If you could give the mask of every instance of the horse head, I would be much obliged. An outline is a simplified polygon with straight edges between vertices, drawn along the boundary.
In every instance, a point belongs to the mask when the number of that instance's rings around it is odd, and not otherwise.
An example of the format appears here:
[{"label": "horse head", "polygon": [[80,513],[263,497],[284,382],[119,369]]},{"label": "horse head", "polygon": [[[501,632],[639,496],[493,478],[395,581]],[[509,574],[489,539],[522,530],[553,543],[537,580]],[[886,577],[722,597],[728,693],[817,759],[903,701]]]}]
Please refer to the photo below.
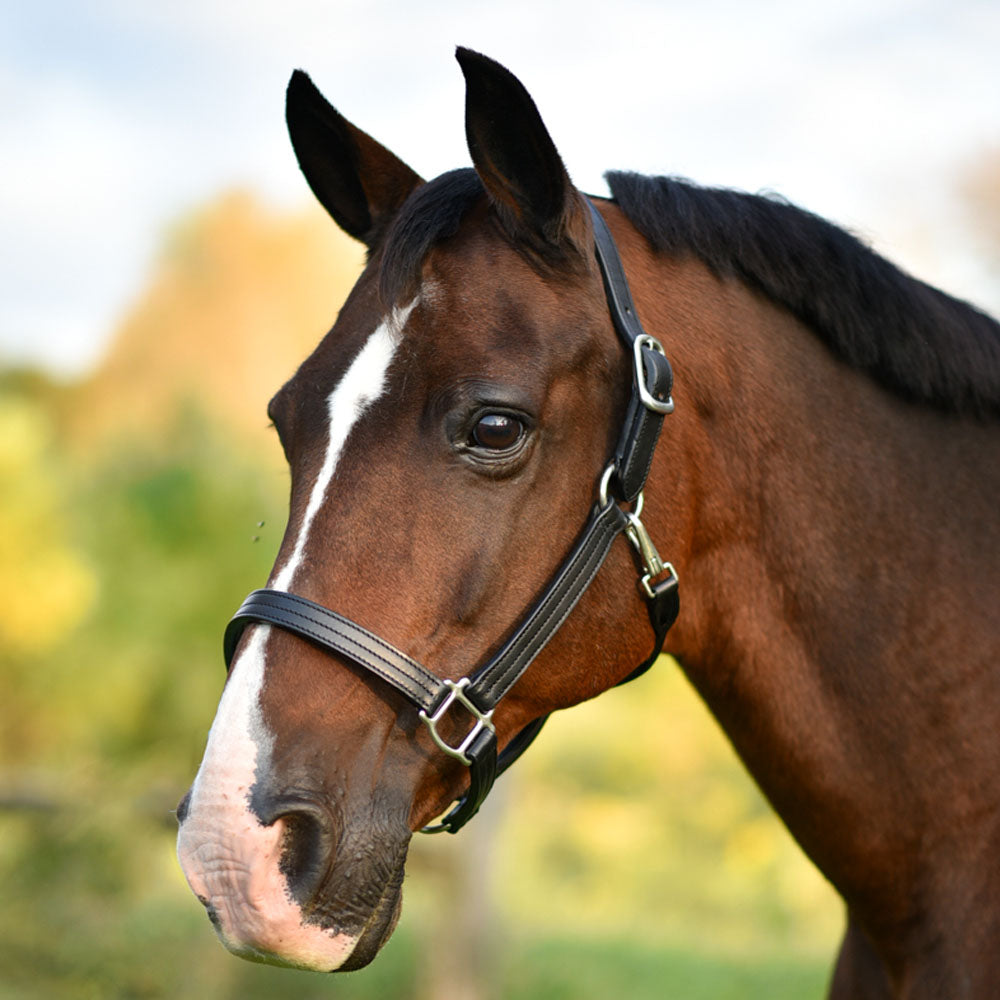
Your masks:
[{"label": "horse head", "polygon": [[[529,93],[510,73],[484,56],[458,50],[467,85],[466,132],[474,169],[454,171],[428,183],[330,106],[303,73],[295,73],[288,88],[287,115],[293,146],[309,186],[339,226],[369,247],[368,263],[330,331],[268,406],[292,473],[289,522],[267,587],[336,611],[445,680],[457,680],[495,653],[567,557],[596,501],[596,487],[625,419],[634,361],[616,337],[594,251],[594,223],[586,198],[573,186]],[[469,770],[439,747],[414,704],[369,670],[282,628],[256,621],[241,633],[198,775],[178,810],[180,864],[226,946],[244,957],[318,970],[353,969],[368,963],[391,933],[399,914],[403,868],[410,837],[465,792]],[[501,750],[535,721],[620,682],[649,653],[649,626],[628,547],[619,544],[567,620],[496,708],[491,721]],[[440,719],[440,739],[459,744],[469,724],[457,710]]]}]

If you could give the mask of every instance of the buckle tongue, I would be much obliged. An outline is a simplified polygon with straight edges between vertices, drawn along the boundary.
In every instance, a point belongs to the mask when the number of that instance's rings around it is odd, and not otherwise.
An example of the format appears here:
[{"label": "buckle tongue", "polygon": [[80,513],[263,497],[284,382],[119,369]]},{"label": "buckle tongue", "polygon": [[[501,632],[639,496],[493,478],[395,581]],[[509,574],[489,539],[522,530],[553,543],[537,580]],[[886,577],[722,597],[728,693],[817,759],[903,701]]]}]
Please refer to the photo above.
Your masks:
[{"label": "buckle tongue", "polygon": [[[496,732],[492,720],[493,709],[484,713],[466,696],[465,689],[470,685],[470,677],[465,677],[456,682],[446,679],[442,682],[449,692],[431,716],[423,710],[419,710],[419,716],[426,724],[436,745],[445,753],[455,758],[466,766],[471,766],[472,761],[465,752],[484,728]],[[437,725],[456,701],[472,715],[477,722],[458,746],[452,746],[445,742],[438,732]]]}]

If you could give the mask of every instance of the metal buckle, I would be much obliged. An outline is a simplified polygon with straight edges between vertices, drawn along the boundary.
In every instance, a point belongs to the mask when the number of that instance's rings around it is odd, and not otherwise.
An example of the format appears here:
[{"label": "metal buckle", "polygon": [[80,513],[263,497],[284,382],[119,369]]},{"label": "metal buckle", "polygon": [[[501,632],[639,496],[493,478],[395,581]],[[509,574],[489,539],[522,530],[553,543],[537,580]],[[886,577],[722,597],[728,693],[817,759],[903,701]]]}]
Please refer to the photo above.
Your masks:
[{"label": "metal buckle", "polygon": [[[472,760],[464,753],[484,728],[496,733],[492,720],[493,710],[483,713],[464,693],[470,682],[470,678],[465,677],[457,682],[445,679],[442,683],[448,688],[448,694],[430,717],[424,710],[420,710],[419,716],[426,724],[436,745],[445,753],[460,761],[466,766],[471,766]],[[476,720],[476,724],[459,745],[454,747],[446,743],[437,731],[437,724],[457,700]]]},{"label": "metal buckle", "polygon": [[677,580],[677,575],[671,563],[662,561],[654,544],[646,528],[638,517],[642,504],[637,504],[636,511],[627,513],[628,524],[624,532],[639,554],[646,572],[641,577],[639,582],[648,599],[654,600],[656,596],[650,581],[668,572],[673,580]]},{"label": "metal buckle", "polygon": [[644,333],[635,338],[633,345],[634,360],[637,386],[640,398],[644,406],[648,409],[661,414],[671,414],[674,409],[674,403],[671,395],[666,401],[656,399],[649,391],[646,382],[641,348],[645,347],[664,356],[665,352],[661,344],[649,334]]}]

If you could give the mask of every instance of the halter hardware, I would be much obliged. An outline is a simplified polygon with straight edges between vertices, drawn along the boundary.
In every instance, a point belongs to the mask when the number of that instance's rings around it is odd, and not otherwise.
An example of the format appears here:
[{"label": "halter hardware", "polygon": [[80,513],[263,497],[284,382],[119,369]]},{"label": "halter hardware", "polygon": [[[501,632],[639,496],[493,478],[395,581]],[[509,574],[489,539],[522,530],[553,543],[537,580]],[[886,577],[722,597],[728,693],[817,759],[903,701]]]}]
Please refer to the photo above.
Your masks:
[{"label": "halter hardware", "polygon": [[[499,755],[492,712],[564,622],[600,568],[614,540],[623,532],[638,552],[644,572],[639,579],[654,633],[652,654],[620,683],[640,675],[654,662],[679,611],[678,578],[671,564],[662,561],[641,519],[643,491],[664,416],[673,411],[671,368],[660,343],[641,328],[615,242],[600,212],[588,201],[594,229],[595,251],[614,327],[633,357],[631,395],[614,454],[598,485],[598,500],[574,545],[541,595],[499,649],[489,660],[458,681],[440,678],[388,642],[349,619],[297,595],[270,589],[252,591],[228,624],[224,638],[224,656],[229,667],[243,632],[250,623],[272,624],[309,641],[324,651],[346,658],[382,679],[414,705],[438,749],[470,768],[469,788],[437,823],[423,828],[423,832],[457,832],[478,810],[498,775],[518,759],[541,729],[547,717],[536,718],[511,739]],[[474,717],[475,724],[456,747],[445,742],[437,727],[456,702]]]},{"label": "halter hardware", "polygon": [[[644,524],[640,519],[644,505],[644,494],[641,490],[635,498],[633,511],[624,511],[627,522],[623,530],[626,536],[638,553],[645,571],[640,577],[639,585],[649,601],[655,601],[664,590],[676,586],[678,580],[676,572],[671,563],[662,560]],[[611,481],[615,471],[615,463],[610,463],[604,470],[598,488],[598,502],[601,508],[615,502],[614,498],[609,496]],[[668,573],[668,578],[653,585],[650,581],[664,573]]]},{"label": "halter hardware", "polygon": [[668,579],[656,584],[656,587],[676,585],[677,575],[671,563],[663,562],[645,526],[636,513],[628,513],[628,524],[625,530],[626,536],[636,549],[642,561],[645,572],[640,578],[639,583],[648,600],[656,600],[657,593],[650,581],[664,573],[669,573]]},{"label": "halter hardware", "polygon": [[[423,710],[419,710],[419,717],[426,724],[435,743],[442,751],[467,766],[472,766],[472,759],[465,753],[485,728],[495,735],[495,728],[492,722],[493,710],[483,713],[464,693],[471,683],[470,677],[463,677],[457,682],[446,679],[442,681],[448,692],[435,711],[429,715]],[[438,732],[437,725],[456,701],[472,715],[476,721],[474,726],[458,746],[454,747],[445,742]]]},{"label": "halter hardware", "polygon": [[641,401],[646,408],[656,413],[666,415],[672,413],[674,409],[674,404],[672,396],[668,394],[666,399],[658,399],[648,390],[646,369],[643,360],[643,349],[654,351],[665,358],[665,352],[660,342],[650,335],[644,333],[635,338],[633,345],[633,354],[635,369],[635,384],[638,390]]}]

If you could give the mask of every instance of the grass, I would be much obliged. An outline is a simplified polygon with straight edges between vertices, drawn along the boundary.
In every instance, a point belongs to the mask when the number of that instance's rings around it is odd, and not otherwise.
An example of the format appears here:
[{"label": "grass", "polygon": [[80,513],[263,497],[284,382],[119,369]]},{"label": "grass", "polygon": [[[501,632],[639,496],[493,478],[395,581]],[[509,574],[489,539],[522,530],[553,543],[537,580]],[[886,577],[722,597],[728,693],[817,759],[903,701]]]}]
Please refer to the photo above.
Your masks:
[{"label": "grass", "polygon": [[589,940],[548,938],[526,943],[517,953],[517,964],[508,968],[503,996],[512,1000],[602,1000],[622,996],[634,1000],[675,997],[691,1000],[804,1000],[823,997],[829,973],[825,962],[817,960],[789,959],[774,955],[734,955],[710,949],[694,950],[672,946],[655,946],[622,939]]},{"label": "grass", "polygon": [[[131,1000],[209,996],[215,1000],[273,1000],[276,996],[308,1000],[335,997],[339,1000],[412,1000],[435,995],[426,989],[428,977],[411,932],[400,931],[367,970],[334,976],[296,972],[245,963],[226,954],[200,918],[196,925],[185,915],[160,913],[104,936],[109,929],[104,919],[73,934],[63,927],[56,938],[21,951],[22,941],[7,939],[0,948],[0,999],[5,1000],[82,1000],[92,998]],[[542,936],[505,942],[492,957],[496,970],[492,980],[495,1000],[606,1000],[618,997],[639,1000],[668,997],[699,1000],[821,1000],[829,974],[828,961],[755,954],[748,955],[643,943],[613,936],[586,939]]]}]

